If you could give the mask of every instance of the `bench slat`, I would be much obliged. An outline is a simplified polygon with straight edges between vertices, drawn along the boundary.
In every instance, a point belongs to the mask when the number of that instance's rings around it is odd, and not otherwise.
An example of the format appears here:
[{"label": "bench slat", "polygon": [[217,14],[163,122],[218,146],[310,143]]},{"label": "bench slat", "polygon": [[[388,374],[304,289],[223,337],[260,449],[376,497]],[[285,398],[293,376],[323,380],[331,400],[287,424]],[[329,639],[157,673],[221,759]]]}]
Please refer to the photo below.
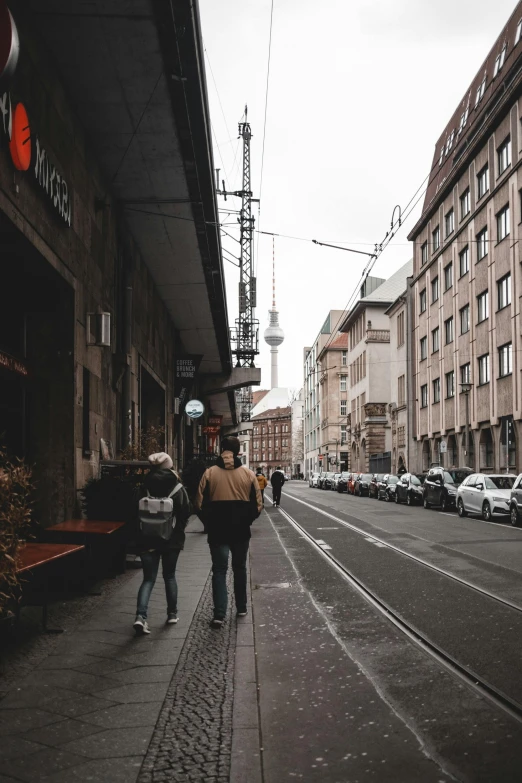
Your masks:
[{"label": "bench slat", "polygon": [[19,558],[17,570],[18,573],[35,568],[73,553],[85,549],[84,545],[61,544],[45,543],[27,543],[19,550]]}]

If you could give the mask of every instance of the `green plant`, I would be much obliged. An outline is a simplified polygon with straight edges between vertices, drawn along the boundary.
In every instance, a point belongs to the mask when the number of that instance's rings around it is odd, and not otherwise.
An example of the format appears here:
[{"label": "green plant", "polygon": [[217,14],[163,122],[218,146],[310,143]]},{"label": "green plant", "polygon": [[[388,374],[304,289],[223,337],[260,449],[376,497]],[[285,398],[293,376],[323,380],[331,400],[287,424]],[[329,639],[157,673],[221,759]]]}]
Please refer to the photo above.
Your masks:
[{"label": "green plant", "polygon": [[17,562],[20,549],[26,539],[31,536],[31,502],[30,498],[34,487],[31,481],[31,470],[19,459],[11,460],[4,449],[0,449],[0,617],[7,612],[9,604],[16,599],[20,582],[17,572]]},{"label": "green plant", "polygon": [[165,427],[161,425],[151,425],[145,430],[138,430],[135,434],[133,443],[125,447],[120,453],[120,459],[125,460],[146,460],[150,454],[164,451],[165,447]]}]

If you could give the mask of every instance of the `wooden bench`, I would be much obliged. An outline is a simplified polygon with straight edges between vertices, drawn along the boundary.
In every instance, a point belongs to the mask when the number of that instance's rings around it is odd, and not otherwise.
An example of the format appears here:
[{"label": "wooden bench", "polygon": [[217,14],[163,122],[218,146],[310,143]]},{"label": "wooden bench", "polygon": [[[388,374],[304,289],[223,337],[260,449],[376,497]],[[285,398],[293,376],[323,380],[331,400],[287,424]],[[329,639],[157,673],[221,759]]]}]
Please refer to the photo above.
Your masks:
[{"label": "wooden bench", "polygon": [[[55,566],[65,558],[86,550],[84,545],[52,543],[34,543],[30,542],[23,545],[18,553],[17,574],[33,574],[35,571],[42,576],[41,604],[42,608],[42,628],[47,633],[61,633],[63,629],[51,629],[47,628],[48,606],[48,583],[50,572]],[[20,607],[20,601],[17,605],[17,618],[19,617]]]},{"label": "wooden bench", "polygon": [[88,564],[92,566],[93,556],[92,552],[94,543],[100,537],[110,542],[111,564],[114,557],[118,565],[117,570],[122,574],[125,570],[126,538],[124,534],[126,526],[125,522],[79,519],[72,519],[47,527],[44,533],[53,538],[58,538],[62,541],[80,542],[86,547]]}]

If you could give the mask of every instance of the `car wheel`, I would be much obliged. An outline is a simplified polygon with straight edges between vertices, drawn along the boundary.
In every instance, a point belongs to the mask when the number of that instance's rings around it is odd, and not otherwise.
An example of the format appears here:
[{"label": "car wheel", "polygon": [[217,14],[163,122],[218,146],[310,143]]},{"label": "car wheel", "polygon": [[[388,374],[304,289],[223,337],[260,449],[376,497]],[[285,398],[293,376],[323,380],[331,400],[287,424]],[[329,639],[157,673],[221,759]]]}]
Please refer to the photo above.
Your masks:
[{"label": "car wheel", "polygon": [[378,491],[376,497],[378,501],[381,501],[381,496],[379,492]]},{"label": "car wheel", "polygon": [[510,521],[512,526],[515,527],[519,527],[520,525],[520,517],[516,506],[512,505],[510,509]]},{"label": "car wheel", "polygon": [[408,492],[406,501],[408,506],[411,506],[412,504],[412,500],[410,492],[409,494]]},{"label": "car wheel", "polygon": [[467,516],[467,513],[464,507],[463,501],[462,498],[459,498],[457,506],[458,513],[459,517],[463,518]]},{"label": "car wheel", "polygon": [[488,501],[485,501],[483,505],[482,512],[482,517],[484,521],[490,521],[492,516],[491,509],[491,507]]},{"label": "car wheel", "polygon": [[398,504],[400,503],[399,497],[397,492],[396,491],[395,498],[395,503]]},{"label": "car wheel", "polygon": [[423,501],[423,506],[425,509],[429,509],[431,507],[430,504],[427,499],[426,496],[424,496]]},{"label": "car wheel", "polygon": [[363,493],[362,494],[362,490],[363,489],[359,488],[359,492],[358,493],[359,497],[362,497]]},{"label": "car wheel", "polygon": [[447,512],[447,498],[444,494],[441,499],[441,511],[445,512],[446,510]]},{"label": "car wheel", "polygon": [[388,492],[385,492],[385,498],[384,498],[386,502],[390,502],[390,497]]}]

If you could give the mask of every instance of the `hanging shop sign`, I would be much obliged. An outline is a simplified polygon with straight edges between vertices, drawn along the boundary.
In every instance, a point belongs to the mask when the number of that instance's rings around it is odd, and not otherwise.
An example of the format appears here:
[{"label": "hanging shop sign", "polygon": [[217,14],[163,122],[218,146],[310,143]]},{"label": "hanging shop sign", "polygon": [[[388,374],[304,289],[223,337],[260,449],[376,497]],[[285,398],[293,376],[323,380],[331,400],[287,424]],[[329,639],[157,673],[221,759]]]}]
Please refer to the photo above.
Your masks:
[{"label": "hanging shop sign", "polygon": [[0,368],[8,370],[24,377],[28,376],[28,371],[27,366],[23,362],[8,354],[0,351]]},{"label": "hanging shop sign", "polygon": [[200,418],[203,414],[205,409],[203,403],[198,400],[190,400],[187,404],[185,409],[185,413],[192,419],[196,419]]},{"label": "hanging shop sign", "polygon": [[204,426],[203,429],[203,434],[214,435],[218,435],[220,431],[220,426]]},{"label": "hanging shop sign", "polygon": [[220,428],[222,423],[222,415],[217,415],[213,414],[215,415],[209,415],[207,419],[207,421],[208,425]]},{"label": "hanging shop sign", "polygon": [[179,398],[180,410],[187,401],[197,375],[202,358],[202,355],[184,355],[175,359],[175,373],[174,396]]}]

